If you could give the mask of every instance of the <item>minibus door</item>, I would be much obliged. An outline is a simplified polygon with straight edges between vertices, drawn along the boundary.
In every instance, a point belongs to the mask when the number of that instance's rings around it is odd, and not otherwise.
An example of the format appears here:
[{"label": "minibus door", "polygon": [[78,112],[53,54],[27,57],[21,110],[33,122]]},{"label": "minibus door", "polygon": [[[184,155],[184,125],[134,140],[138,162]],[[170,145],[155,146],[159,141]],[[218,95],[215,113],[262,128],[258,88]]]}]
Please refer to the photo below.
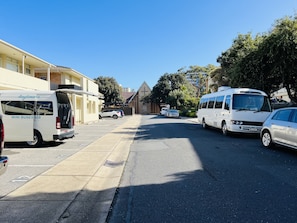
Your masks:
[{"label": "minibus door", "polygon": [[[34,132],[33,126],[34,118],[33,114],[32,101],[30,102],[22,100],[18,97],[9,95],[1,95],[1,104],[3,113],[2,118],[4,126],[5,136],[5,142],[14,142],[31,141],[33,140]],[[34,106],[34,101],[33,104]]]}]

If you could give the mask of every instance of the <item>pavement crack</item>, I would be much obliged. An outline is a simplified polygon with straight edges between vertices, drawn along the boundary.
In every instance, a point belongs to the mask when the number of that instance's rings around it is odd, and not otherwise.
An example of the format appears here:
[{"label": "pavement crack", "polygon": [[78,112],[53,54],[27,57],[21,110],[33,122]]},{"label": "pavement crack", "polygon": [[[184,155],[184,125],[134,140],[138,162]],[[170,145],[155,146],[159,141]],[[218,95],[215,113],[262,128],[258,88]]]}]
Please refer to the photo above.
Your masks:
[{"label": "pavement crack", "polygon": [[218,179],[209,169],[204,167],[205,168],[203,168],[206,173],[213,179],[216,181],[218,181]]}]

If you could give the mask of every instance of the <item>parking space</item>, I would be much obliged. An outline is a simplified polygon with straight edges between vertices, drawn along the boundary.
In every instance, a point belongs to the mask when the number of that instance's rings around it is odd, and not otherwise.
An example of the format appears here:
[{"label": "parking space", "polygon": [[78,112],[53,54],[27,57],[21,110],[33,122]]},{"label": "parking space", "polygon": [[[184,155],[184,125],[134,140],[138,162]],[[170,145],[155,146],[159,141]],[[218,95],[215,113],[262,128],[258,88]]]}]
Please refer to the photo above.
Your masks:
[{"label": "parking space", "polygon": [[10,192],[23,185],[35,177],[46,171],[57,164],[76,153],[97,139],[103,136],[117,127],[121,125],[131,118],[129,116],[119,119],[102,119],[95,122],[83,125],[79,125],[75,126],[75,137],[70,139],[53,143],[46,143],[37,148],[31,148],[25,143],[6,143],[3,154],[4,155],[9,157],[9,165],[5,174],[1,175],[0,190],[0,197],[4,196]]}]

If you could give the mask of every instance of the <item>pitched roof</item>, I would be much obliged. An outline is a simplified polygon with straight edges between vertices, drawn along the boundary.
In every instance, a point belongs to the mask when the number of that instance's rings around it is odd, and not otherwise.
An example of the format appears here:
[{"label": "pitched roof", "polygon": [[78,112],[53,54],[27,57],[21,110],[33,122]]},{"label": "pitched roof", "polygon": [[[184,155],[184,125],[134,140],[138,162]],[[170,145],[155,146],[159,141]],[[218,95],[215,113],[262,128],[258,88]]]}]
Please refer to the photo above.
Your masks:
[{"label": "pitched roof", "polygon": [[127,99],[128,102],[126,103],[130,103],[139,92],[143,87],[143,86],[147,87],[151,92],[151,90],[147,83],[144,81],[142,85],[140,87],[137,92],[132,92],[134,93],[131,97]]},{"label": "pitched roof", "polygon": [[135,92],[122,92],[121,94],[125,102],[126,100],[127,102],[127,98],[128,99],[132,96],[133,96]]}]

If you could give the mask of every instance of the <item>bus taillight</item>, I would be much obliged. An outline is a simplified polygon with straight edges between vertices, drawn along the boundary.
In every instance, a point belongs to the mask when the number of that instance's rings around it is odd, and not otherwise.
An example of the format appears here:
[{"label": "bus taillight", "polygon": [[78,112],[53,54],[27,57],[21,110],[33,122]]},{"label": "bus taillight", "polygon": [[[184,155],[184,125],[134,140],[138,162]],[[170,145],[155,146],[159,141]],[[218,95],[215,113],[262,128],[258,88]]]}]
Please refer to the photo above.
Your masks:
[{"label": "bus taillight", "polygon": [[56,117],[56,129],[60,129],[61,127],[61,122],[60,117]]}]

